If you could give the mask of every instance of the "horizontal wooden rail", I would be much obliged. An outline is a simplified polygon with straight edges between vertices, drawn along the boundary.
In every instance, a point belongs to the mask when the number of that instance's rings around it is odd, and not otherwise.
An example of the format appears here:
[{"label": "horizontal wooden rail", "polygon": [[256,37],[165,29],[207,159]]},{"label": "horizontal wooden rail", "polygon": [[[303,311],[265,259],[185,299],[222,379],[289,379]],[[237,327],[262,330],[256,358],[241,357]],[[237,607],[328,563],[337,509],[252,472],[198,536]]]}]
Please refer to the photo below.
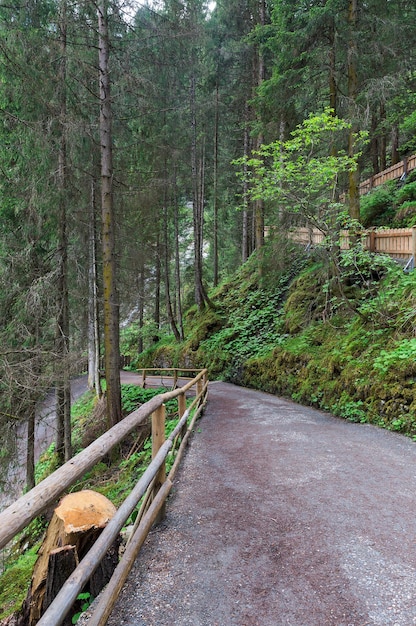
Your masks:
[{"label": "horizontal wooden rail", "polygon": [[360,183],[359,190],[360,195],[364,195],[374,188],[392,180],[397,180],[411,171],[416,168],[416,155],[412,155],[403,159],[403,160],[374,175]]},{"label": "horizontal wooden rail", "polygon": [[[153,386],[167,386],[164,381],[165,377],[169,379],[172,389],[176,388],[178,384],[178,380],[191,380],[195,374],[200,369],[190,368],[160,368],[139,368],[136,370],[138,374],[142,376],[142,387],[145,389],[150,377],[157,378],[156,382],[153,382]],[[189,377],[185,375],[189,373]],[[160,377],[160,383],[158,380]]]},{"label": "horizontal wooden rail", "polygon": [[33,519],[44,511],[49,505],[53,503],[77,480],[81,477],[117,445],[140,425],[161,405],[171,399],[175,398],[189,390],[206,376],[206,370],[203,370],[192,380],[179,389],[160,394],[129,415],[101,436],[88,447],[70,460],[7,508],[0,515],[0,548],[2,548]]},{"label": "horizontal wooden rail", "polygon": [[[179,421],[170,436],[165,440],[158,435],[157,447],[153,446],[153,459],[143,475],[99,536],[92,547],[65,583],[50,606],[38,622],[39,626],[59,626],[65,620],[75,601],[106,553],[113,544],[123,526],[147,490],[152,487],[152,499],[126,549],[124,556],[117,567],[103,596],[106,601],[99,603],[93,622],[104,626],[123,583],[132,567],[134,560],[150,529],[161,510],[172,485],[172,481],[194,424],[206,404],[208,385],[206,370],[201,370],[196,377],[179,389],[158,395],[123,420],[76,457],[64,465],[0,515],[0,546],[4,546],[10,539],[88,469],[92,466],[149,416],[153,415],[153,425],[164,432],[164,425],[160,427],[160,415],[164,421],[164,403],[173,398],[178,398]],[[161,471],[165,464],[167,455],[173,451],[180,435],[182,440],[168,478]],[[197,386],[196,397],[186,409],[185,394],[193,386]],[[157,483],[162,475],[163,482],[158,488]],[[188,421],[193,411],[193,417],[188,427]],[[88,462],[85,457],[92,455]]]},{"label": "horizontal wooden rail", "polygon": [[[164,501],[170,490],[179,464],[187,444],[188,439],[196,421],[204,407],[204,402],[196,410],[183,438],[174,463],[168,477],[142,519],[127,545],[125,552],[110,581],[102,593],[98,603],[89,621],[89,626],[104,626],[107,622],[115,603],[124,583],[127,579],[139,551],[145,540],[153,522],[156,518],[163,505]],[[176,437],[176,433],[180,431],[184,422],[183,417],[170,437]],[[195,399],[187,411],[190,412],[197,404],[197,399]],[[207,387],[207,382],[201,392],[202,396],[206,397]],[[162,489],[166,494],[163,499],[160,496]]]}]

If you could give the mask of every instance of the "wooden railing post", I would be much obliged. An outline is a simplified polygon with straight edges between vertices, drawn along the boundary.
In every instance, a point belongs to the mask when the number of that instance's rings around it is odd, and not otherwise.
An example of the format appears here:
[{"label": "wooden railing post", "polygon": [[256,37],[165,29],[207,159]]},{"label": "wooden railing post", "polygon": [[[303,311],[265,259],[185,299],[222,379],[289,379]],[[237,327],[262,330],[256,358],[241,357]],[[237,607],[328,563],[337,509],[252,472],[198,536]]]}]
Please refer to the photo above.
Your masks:
[{"label": "wooden railing post", "polygon": [[[181,393],[178,397],[178,405],[179,421],[184,414],[186,410],[186,395],[185,393]],[[185,423],[182,429],[181,434],[181,438],[183,439],[187,429],[187,424]]]},{"label": "wooden railing post", "polygon": [[[165,441],[165,416],[166,412],[164,403],[152,414],[152,459],[155,458],[159,450]],[[166,479],[166,466],[164,462],[161,466],[155,478],[155,482],[152,496],[152,500],[154,498]],[[158,523],[165,517],[165,505],[163,505],[158,514],[155,522]]]},{"label": "wooden railing post", "polygon": [[376,252],[376,234],[374,230],[370,230],[369,233],[369,251],[372,252]]},{"label": "wooden railing post", "polygon": [[203,381],[201,377],[197,382],[197,388],[196,393],[198,398],[202,393],[203,389]]},{"label": "wooden railing post", "polygon": [[416,226],[412,226],[412,233],[411,250],[411,254],[413,258],[413,267],[415,271],[416,269]]},{"label": "wooden railing post", "polygon": [[143,390],[145,388],[146,380],[146,371],[147,370],[143,369],[142,374],[142,386]]}]

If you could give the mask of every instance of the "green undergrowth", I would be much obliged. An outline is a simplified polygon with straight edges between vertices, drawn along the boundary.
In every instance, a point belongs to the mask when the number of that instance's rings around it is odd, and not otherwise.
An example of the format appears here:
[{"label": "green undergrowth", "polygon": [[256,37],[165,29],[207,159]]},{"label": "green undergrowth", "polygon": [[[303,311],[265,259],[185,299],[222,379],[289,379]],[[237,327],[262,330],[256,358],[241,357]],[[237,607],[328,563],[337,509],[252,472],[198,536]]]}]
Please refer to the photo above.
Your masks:
[{"label": "green undergrowth", "polygon": [[40,545],[40,543],[38,543],[16,559],[13,563],[9,564],[5,571],[0,578],[0,621],[21,608],[23,602],[26,596],[29,583]]},{"label": "green undergrowth", "polygon": [[332,293],[328,309],[327,284],[323,283],[321,269],[316,267],[302,273],[292,285],[284,310],[284,327],[286,331],[279,344],[266,355],[249,359],[244,366],[243,384],[289,397],[298,402],[315,406],[354,422],[368,422],[416,437],[416,271],[406,275],[399,266],[386,261],[382,277],[371,285],[362,284],[354,299]]},{"label": "green undergrowth", "polygon": [[[357,422],[369,422],[416,438],[416,272],[405,273],[400,265],[389,258],[367,252],[358,244],[350,250],[336,256],[319,249],[309,258],[285,252],[285,264],[278,259],[273,266],[273,252],[262,265],[254,256],[228,281],[209,294],[214,306],[199,312],[195,307],[187,313],[187,341],[172,348],[178,366],[186,363],[208,368],[210,379],[220,379],[290,397],[295,401],[327,410],[343,418]],[[154,351],[166,366],[171,365],[166,345]],[[151,350],[145,357],[150,360]]]},{"label": "green undergrowth", "polygon": [[240,383],[243,365],[250,356],[266,354],[280,341],[282,318],[282,309],[291,280],[305,263],[305,256],[286,241],[284,248],[278,252],[282,258],[275,258],[273,263],[267,253],[261,261],[262,275],[259,280],[259,259],[254,255],[238,270],[230,280],[226,281],[210,293],[210,299],[213,305],[205,307],[201,312],[195,305],[186,313],[186,341],[180,344],[177,343],[158,345],[141,354],[137,362],[137,367],[158,366],[207,367],[210,377]]}]

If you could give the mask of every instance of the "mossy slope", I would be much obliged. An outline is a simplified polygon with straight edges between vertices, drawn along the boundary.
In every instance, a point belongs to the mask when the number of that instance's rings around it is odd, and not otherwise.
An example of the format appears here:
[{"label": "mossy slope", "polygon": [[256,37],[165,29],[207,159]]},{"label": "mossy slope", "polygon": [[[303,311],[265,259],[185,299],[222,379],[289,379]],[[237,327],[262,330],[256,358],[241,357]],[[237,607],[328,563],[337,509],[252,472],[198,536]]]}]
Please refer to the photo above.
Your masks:
[{"label": "mossy slope", "polygon": [[[265,273],[259,278],[258,266],[253,259],[240,269],[232,279],[210,295],[216,307],[199,313],[193,308],[188,315],[187,342],[162,350],[165,364],[207,366],[212,378],[219,378],[293,398],[297,401],[324,409],[351,420],[369,422],[416,436],[416,271],[406,275],[400,266],[387,259],[356,251],[350,253],[340,262],[341,276],[323,259],[292,259],[289,268]],[[169,358],[169,351],[175,353],[175,364]],[[146,358],[151,362],[151,351]]]}]

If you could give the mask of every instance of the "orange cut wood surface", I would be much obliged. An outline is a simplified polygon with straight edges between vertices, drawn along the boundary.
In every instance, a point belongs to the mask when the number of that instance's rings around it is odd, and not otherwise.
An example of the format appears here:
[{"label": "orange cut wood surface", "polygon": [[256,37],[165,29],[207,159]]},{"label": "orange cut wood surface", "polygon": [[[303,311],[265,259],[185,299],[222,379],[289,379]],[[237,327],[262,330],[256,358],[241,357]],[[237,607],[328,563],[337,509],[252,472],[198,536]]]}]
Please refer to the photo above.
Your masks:
[{"label": "orange cut wood surface", "polygon": [[55,514],[62,520],[66,534],[73,533],[82,532],[90,528],[103,528],[114,515],[116,511],[115,506],[103,495],[90,490],[85,490],[70,494],[64,497],[60,504],[55,510]]}]

